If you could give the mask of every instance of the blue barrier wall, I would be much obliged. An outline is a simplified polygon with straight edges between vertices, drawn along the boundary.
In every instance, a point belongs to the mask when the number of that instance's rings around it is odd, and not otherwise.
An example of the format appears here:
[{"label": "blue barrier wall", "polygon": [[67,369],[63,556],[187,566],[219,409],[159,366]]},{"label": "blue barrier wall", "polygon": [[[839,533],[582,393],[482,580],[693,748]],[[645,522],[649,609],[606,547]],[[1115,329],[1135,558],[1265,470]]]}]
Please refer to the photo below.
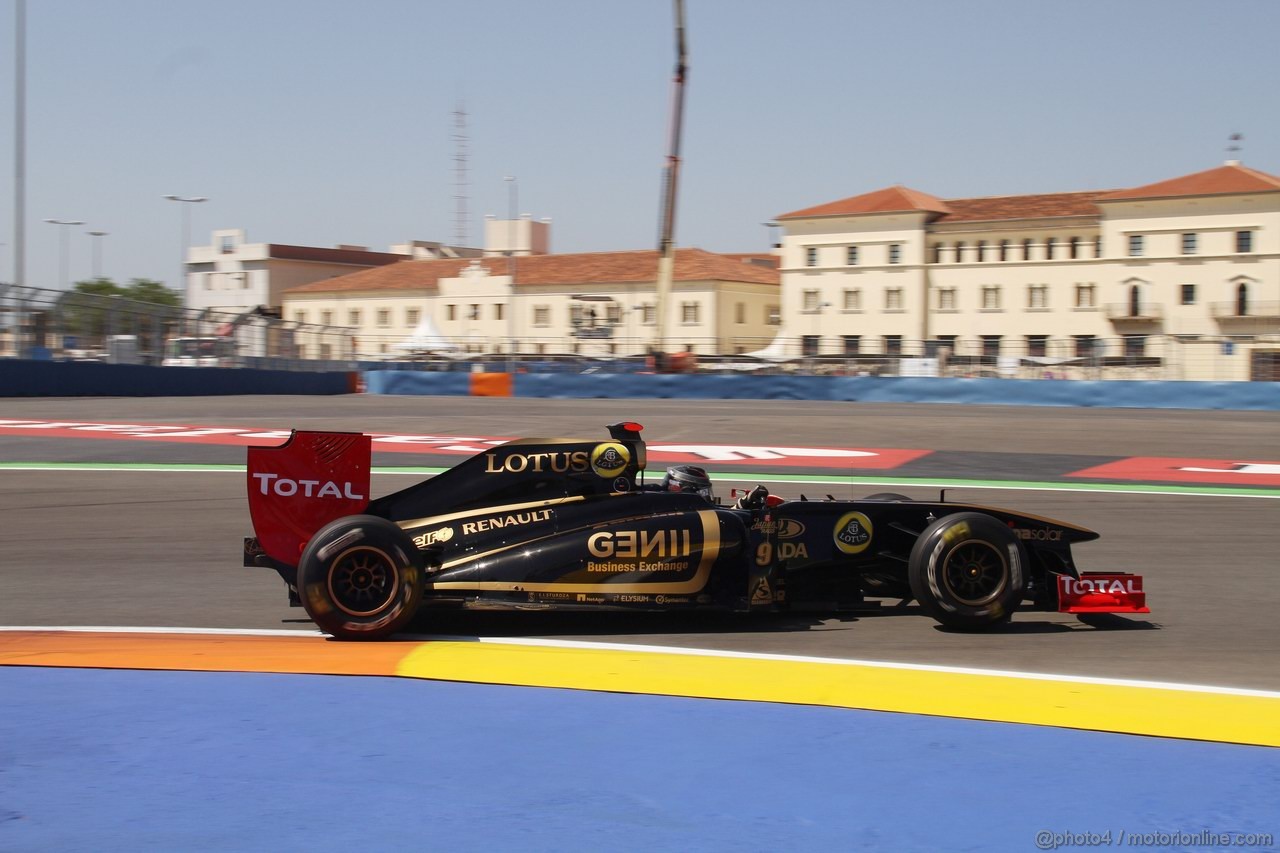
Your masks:
[{"label": "blue barrier wall", "polygon": [[260,394],[283,395],[331,395],[348,393],[354,390],[353,374],[346,372],[325,372],[319,373],[203,367],[166,367],[96,363],[13,360],[0,360],[0,397],[27,396],[52,397],[88,396],[206,396]]},{"label": "blue barrier wall", "polygon": [[[811,400],[1128,408],[1170,408],[1280,411],[1280,382],[1110,381],[984,379],[956,379],[917,377],[862,377],[616,374],[516,374],[514,382],[515,397],[570,398],[806,399]],[[380,371],[365,374],[370,393],[418,395],[464,395],[470,393],[465,374]]]}]

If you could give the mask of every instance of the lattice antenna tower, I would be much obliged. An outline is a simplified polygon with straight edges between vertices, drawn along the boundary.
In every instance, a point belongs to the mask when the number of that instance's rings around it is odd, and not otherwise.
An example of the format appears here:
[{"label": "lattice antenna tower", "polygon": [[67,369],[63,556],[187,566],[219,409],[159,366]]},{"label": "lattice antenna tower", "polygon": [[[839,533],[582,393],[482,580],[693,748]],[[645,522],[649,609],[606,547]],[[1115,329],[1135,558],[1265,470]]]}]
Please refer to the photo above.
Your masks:
[{"label": "lattice antenna tower", "polygon": [[469,137],[467,131],[467,113],[464,105],[460,102],[453,112],[454,122],[453,141],[455,145],[454,162],[454,189],[455,217],[453,241],[456,246],[464,247],[469,245],[468,215],[469,180],[468,175]]}]

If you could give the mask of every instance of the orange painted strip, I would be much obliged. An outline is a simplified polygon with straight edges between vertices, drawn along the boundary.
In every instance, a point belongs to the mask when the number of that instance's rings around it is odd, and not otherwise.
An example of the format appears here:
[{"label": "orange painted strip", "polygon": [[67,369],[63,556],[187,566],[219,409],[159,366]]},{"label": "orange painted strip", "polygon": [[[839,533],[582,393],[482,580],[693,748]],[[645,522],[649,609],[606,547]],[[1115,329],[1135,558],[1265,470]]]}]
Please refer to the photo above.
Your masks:
[{"label": "orange painted strip", "polygon": [[470,392],[472,396],[501,397],[512,397],[513,390],[512,373],[471,373]]},{"label": "orange painted strip", "polygon": [[94,668],[354,675],[395,675],[401,661],[422,642],[349,643],[315,637],[155,634],[129,634],[73,632],[0,632],[0,665]]}]

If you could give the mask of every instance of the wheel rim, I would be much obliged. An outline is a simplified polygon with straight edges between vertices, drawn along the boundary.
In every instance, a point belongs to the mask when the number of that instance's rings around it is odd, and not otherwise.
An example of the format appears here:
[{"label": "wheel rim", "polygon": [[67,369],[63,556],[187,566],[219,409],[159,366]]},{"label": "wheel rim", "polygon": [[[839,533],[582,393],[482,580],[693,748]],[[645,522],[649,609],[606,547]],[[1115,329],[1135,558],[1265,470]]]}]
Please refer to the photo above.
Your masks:
[{"label": "wheel rim", "polygon": [[378,549],[362,546],[349,549],[334,560],[328,573],[328,583],[330,596],[335,605],[346,614],[357,617],[374,615],[384,609],[394,598],[399,584],[400,573],[398,568],[386,553]]},{"label": "wheel rim", "polygon": [[958,603],[970,606],[982,606],[998,598],[1007,586],[1008,578],[1007,562],[1001,550],[993,544],[979,540],[967,540],[952,548],[946,558],[942,574],[945,585]]}]

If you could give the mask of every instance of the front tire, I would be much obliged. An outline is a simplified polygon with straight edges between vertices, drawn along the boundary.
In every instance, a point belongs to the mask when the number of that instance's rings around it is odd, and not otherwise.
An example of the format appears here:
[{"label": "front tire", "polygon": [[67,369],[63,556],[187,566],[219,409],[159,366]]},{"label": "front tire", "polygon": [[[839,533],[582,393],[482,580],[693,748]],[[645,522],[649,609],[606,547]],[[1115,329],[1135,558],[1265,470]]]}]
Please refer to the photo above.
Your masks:
[{"label": "front tire", "polygon": [[924,611],[945,626],[963,630],[979,630],[1008,621],[1020,603],[1026,590],[1027,557],[1022,544],[1010,530],[992,517],[979,513],[959,513],[938,519],[925,529],[914,546],[909,559],[908,576],[912,591]]},{"label": "front tire", "polygon": [[322,631],[344,640],[373,640],[388,637],[406,626],[414,618],[423,594],[424,575],[418,552],[406,534],[392,522],[376,516],[361,515],[341,518],[327,525],[314,535],[304,550],[298,568],[298,592],[307,613]]}]

